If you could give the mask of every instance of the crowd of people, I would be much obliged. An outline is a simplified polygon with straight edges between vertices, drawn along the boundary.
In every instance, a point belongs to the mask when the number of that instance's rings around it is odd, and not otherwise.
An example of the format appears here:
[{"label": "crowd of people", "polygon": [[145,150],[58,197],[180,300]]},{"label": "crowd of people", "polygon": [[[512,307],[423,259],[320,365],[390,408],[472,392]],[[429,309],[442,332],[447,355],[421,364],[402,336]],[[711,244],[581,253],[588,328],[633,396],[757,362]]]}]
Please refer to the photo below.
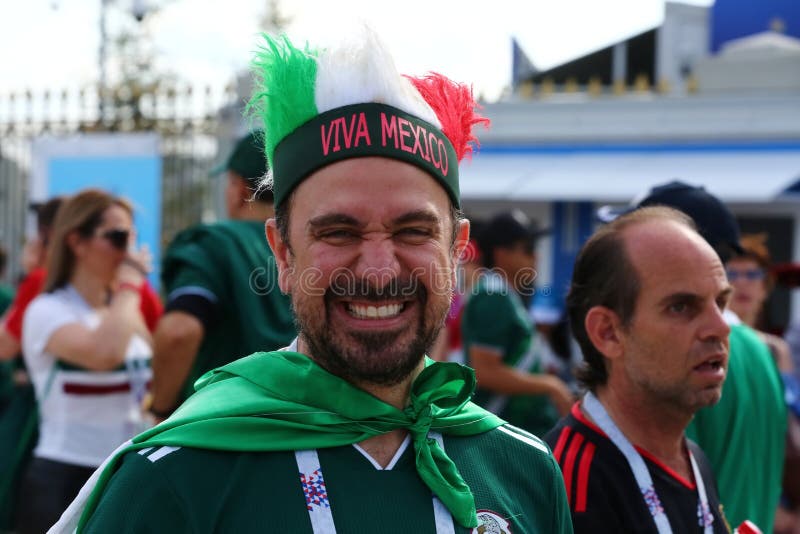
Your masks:
[{"label": "crowd of people", "polygon": [[792,345],[764,330],[760,314],[774,282],[763,235],[742,235],[729,208],[701,187],[681,182],[662,184],[625,209],[598,211],[598,228],[578,253],[562,315],[546,325],[535,321],[537,242],[548,233],[517,208],[472,221],[462,215],[457,166],[476,147],[475,127],[489,122],[480,116],[469,86],[436,74],[409,78],[398,73],[381,39],[364,27],[339,44],[296,46],[288,37],[266,37],[254,63],[257,85],[250,107],[265,126],[240,138],[224,165],[228,220],[186,228],[165,249],[158,294],[148,281],[151,255],[137,244],[134,208],[124,199],[95,188],[32,205],[38,230],[25,247],[23,277],[14,290],[0,289],[0,532],[256,532],[609,532],[800,533],[800,440]]}]

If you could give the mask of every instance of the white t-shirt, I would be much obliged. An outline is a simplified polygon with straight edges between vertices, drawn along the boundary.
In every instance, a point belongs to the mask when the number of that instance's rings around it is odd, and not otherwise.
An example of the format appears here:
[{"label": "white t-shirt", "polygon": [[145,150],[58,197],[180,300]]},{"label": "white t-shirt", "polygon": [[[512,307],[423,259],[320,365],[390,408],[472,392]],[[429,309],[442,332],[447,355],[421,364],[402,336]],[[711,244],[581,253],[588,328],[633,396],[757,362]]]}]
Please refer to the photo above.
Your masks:
[{"label": "white t-shirt", "polygon": [[40,411],[39,441],[34,456],[86,467],[97,467],[119,445],[144,429],[139,408],[152,376],[149,362],[153,353],[150,345],[140,336],[134,334],[127,348],[125,365],[114,371],[92,371],[58,361],[57,356],[44,350],[54,331],[68,324],[79,323],[91,329],[97,328],[101,320],[100,314],[90,306],[72,286],[67,286],[52,293],[43,293],[33,300],[26,311],[23,321],[22,352],[35,389]]}]

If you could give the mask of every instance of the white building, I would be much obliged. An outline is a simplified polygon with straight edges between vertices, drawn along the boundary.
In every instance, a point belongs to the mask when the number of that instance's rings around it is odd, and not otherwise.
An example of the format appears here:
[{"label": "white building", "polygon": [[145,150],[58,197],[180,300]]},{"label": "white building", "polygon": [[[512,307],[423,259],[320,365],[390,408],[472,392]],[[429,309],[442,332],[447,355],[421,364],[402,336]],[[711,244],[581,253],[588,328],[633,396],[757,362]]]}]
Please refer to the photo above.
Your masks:
[{"label": "white building", "polygon": [[[730,205],[745,232],[768,231],[770,249],[776,261],[800,260],[800,136],[800,41],[771,31],[730,42],[714,57],[707,52],[707,8],[668,3],[663,25],[639,37],[638,44],[651,42],[653,63],[644,77],[618,63],[633,55],[624,42],[609,48],[612,59],[611,72],[597,73],[604,82],[598,91],[597,81],[570,79],[571,73],[586,74],[588,64],[577,61],[545,73],[536,73],[526,91],[534,97],[522,98],[524,86],[517,87],[516,96],[504,102],[485,104],[484,113],[493,121],[489,131],[479,133],[482,147],[471,163],[463,163],[461,188],[466,214],[479,220],[502,208],[519,207],[554,232],[540,244],[540,287],[548,286],[558,302],[570,278],[574,255],[595,226],[595,210],[602,204],[626,204],[655,185],[676,179],[705,187]],[[775,292],[769,312],[776,326],[786,326],[790,314],[800,319],[800,292],[790,296],[786,289]],[[638,89],[631,89],[631,81],[637,79]],[[621,80],[628,89],[619,92]]]}]

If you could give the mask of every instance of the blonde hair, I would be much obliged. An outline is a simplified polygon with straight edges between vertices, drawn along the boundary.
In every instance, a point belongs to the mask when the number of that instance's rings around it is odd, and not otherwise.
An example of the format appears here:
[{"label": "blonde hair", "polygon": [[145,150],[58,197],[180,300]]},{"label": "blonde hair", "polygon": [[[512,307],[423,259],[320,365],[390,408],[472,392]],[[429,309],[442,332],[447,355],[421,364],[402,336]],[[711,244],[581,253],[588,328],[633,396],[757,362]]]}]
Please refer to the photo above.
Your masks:
[{"label": "blonde hair", "polygon": [[100,189],[85,189],[73,196],[66,199],[59,209],[52,226],[52,233],[48,247],[47,264],[47,276],[43,291],[51,292],[62,287],[68,283],[73,273],[75,265],[75,255],[68,242],[68,238],[74,231],[84,238],[91,236],[101,223],[103,215],[107,209],[113,206],[119,206],[133,216],[133,209],[131,204],[125,200],[114,196]]}]

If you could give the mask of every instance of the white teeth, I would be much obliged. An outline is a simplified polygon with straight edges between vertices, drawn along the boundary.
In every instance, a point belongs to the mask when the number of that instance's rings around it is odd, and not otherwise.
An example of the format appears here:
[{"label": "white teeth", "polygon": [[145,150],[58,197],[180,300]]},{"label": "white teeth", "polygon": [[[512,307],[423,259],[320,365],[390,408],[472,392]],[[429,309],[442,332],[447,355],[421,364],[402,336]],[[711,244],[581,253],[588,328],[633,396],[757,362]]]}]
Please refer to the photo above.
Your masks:
[{"label": "white teeth", "polygon": [[403,305],[401,304],[384,305],[379,307],[373,306],[365,306],[348,303],[347,308],[348,312],[353,316],[360,319],[369,318],[389,318],[397,315],[403,310]]}]

